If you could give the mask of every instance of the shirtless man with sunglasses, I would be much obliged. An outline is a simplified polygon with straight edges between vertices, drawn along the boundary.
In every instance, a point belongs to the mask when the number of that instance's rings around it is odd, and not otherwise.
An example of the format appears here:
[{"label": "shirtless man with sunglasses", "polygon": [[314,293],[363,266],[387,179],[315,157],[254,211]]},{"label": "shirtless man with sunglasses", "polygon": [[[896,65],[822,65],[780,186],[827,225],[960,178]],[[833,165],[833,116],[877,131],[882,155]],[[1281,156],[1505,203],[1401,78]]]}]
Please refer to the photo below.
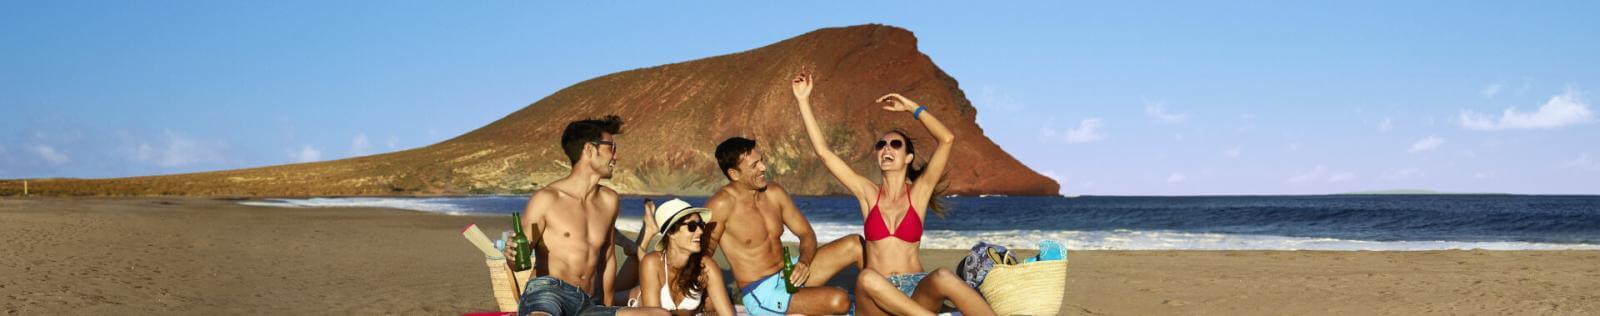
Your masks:
[{"label": "shirtless man with sunglasses", "polygon": [[570,174],[545,186],[532,195],[523,213],[523,230],[527,231],[537,259],[533,263],[535,277],[526,282],[519,303],[518,315],[666,315],[665,310],[646,308],[624,308],[605,306],[611,299],[617,267],[613,249],[619,197],[617,192],[600,184],[601,180],[611,178],[618,155],[614,135],[620,134],[621,118],[609,116],[602,119],[576,121],[568,124],[562,135],[561,144],[573,167]]}]

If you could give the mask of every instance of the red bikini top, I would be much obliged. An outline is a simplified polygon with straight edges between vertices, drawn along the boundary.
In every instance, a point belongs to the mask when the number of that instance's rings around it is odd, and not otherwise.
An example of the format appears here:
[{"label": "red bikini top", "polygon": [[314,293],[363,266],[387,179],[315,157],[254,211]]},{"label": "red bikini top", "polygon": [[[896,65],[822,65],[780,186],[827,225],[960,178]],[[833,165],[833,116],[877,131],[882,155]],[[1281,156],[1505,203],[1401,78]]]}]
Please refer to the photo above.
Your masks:
[{"label": "red bikini top", "polygon": [[[899,226],[891,233],[878,207],[878,200],[881,200],[882,191],[880,187],[878,196],[864,221],[864,236],[866,240],[871,241],[881,240],[891,236],[898,238],[904,241],[913,243],[920,242],[923,231],[923,226],[920,218],[917,214],[914,206],[908,205],[908,210]],[[907,201],[910,202],[910,192],[907,188]]]}]

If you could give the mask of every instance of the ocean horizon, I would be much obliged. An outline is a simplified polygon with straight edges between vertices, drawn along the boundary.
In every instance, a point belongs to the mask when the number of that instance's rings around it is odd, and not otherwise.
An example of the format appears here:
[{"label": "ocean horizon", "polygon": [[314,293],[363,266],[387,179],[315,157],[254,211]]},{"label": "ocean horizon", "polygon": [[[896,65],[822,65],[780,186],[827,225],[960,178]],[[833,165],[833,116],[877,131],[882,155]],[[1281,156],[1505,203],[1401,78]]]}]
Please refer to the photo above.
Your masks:
[{"label": "ocean horizon", "polygon": [[[1600,195],[1438,194],[1414,195],[1336,195],[1191,196],[947,197],[943,199],[950,211],[945,217],[928,214],[922,248],[931,249],[966,249],[981,241],[1022,249],[1035,249],[1038,242],[1048,240],[1060,242],[1070,250],[1270,250],[1411,251],[1471,249],[1500,250],[1600,250]],[[252,200],[240,204],[280,207],[380,207],[465,216],[498,216],[523,210],[527,196],[494,195],[451,197],[338,197]],[[807,217],[821,243],[862,231],[861,218],[856,201],[849,197],[795,197],[796,204]],[[635,232],[641,227],[642,202],[646,197],[661,201],[675,197],[624,196],[617,228]],[[678,197],[701,206],[706,197]],[[798,240],[786,231],[785,241]]]}]

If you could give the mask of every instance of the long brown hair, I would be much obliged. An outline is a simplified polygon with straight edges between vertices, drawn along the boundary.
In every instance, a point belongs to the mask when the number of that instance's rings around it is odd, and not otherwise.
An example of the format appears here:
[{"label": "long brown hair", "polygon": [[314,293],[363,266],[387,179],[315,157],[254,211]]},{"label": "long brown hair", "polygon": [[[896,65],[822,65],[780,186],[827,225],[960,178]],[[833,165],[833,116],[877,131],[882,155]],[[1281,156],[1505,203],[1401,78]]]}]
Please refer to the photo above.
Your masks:
[{"label": "long brown hair", "polygon": [[[928,211],[942,218],[946,215],[947,210],[943,204],[941,197],[948,187],[948,179],[942,177],[940,182],[936,184],[927,204]],[[924,163],[919,166],[914,159],[907,163],[907,179],[914,183],[917,179],[924,175],[928,164]],[[914,155],[915,151],[912,139],[905,131],[895,127],[888,132],[900,135],[905,140],[905,150],[908,155]]]},{"label": "long brown hair", "polygon": [[[685,266],[673,272],[680,277],[670,285],[672,289],[688,297],[692,293],[701,292],[704,288],[700,281],[704,274],[703,257],[706,252],[706,245],[705,241],[710,239],[702,237],[701,248],[700,252],[690,254]],[[666,230],[668,235],[663,237],[663,245],[661,257],[664,263],[668,261],[666,251],[670,249],[672,241],[670,234],[675,233],[681,228],[685,220],[679,219]],[[700,230],[708,232],[710,227],[702,226]],[[706,223],[702,217],[702,223]],[[708,304],[702,303],[702,307]]]}]

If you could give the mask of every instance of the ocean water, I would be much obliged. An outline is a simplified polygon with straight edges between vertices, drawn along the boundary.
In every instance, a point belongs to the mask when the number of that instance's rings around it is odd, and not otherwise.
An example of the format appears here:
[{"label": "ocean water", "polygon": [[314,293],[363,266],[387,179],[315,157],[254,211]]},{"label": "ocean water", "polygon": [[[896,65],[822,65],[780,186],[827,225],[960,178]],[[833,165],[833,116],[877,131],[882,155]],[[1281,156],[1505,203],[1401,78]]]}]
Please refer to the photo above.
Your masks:
[{"label": "ocean water", "polygon": [[[1030,250],[1041,240],[1055,240],[1074,250],[1429,250],[1452,249],[1526,250],[1600,249],[1600,196],[1455,195],[1339,196],[1091,197],[956,197],[943,199],[951,212],[943,218],[931,214],[925,220],[924,249],[967,249],[980,240]],[[324,198],[247,201],[243,204],[285,207],[385,207],[460,215],[498,215],[521,211],[528,199],[521,196],[485,196],[433,198]],[[796,204],[809,219],[821,243],[862,231],[862,218],[856,200],[846,197],[797,197]],[[643,197],[625,197],[617,227],[624,230],[639,230]],[[706,198],[685,197],[692,204],[701,206]]]}]

